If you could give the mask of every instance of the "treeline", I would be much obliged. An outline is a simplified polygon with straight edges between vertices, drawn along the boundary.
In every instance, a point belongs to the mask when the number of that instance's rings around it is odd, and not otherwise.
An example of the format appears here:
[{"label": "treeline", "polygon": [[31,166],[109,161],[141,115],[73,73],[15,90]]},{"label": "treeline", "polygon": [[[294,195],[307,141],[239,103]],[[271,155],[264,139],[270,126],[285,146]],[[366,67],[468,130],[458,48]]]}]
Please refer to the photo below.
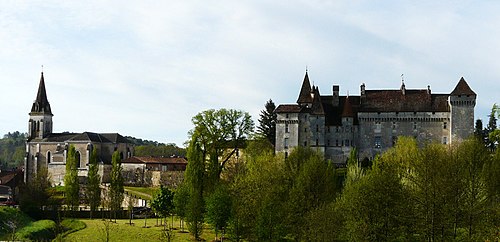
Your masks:
[{"label": "treeline", "polygon": [[179,196],[188,197],[184,211],[177,211],[186,216],[189,230],[195,237],[201,233],[203,222],[208,222],[218,231],[226,231],[226,236],[234,240],[265,241],[293,240],[298,241],[455,241],[499,241],[500,230],[500,151],[490,152],[479,139],[470,139],[456,145],[429,144],[420,148],[413,138],[401,137],[395,146],[375,159],[371,167],[362,168],[354,151],[349,160],[347,169],[336,169],[331,163],[324,160],[321,154],[309,148],[296,147],[286,160],[281,154],[275,155],[271,145],[262,141],[250,142],[245,152],[245,160],[236,165],[237,169],[225,169],[216,183],[206,181],[212,179],[206,163],[201,161],[202,154],[196,151],[196,146],[190,146],[188,156],[190,160],[185,176],[185,182],[180,189]]},{"label": "treeline", "polygon": [[129,136],[126,136],[127,139],[135,145],[135,156],[146,156],[165,157],[176,156],[185,157],[187,151],[183,148],[179,147],[174,143],[169,143],[167,144],[149,140],[142,140],[142,139]]},{"label": "treeline", "polygon": [[1,140],[0,138],[0,169],[5,169],[23,166],[25,150],[26,134],[16,131],[14,132],[5,134]]}]

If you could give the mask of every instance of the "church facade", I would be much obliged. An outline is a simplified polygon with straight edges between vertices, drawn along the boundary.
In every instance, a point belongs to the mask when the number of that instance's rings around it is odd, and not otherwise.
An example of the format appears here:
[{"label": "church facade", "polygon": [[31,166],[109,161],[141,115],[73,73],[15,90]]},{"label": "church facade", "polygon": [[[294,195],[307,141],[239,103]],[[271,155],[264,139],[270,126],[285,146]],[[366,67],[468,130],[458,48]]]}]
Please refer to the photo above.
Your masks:
[{"label": "church facade", "polygon": [[111,159],[112,155],[115,151],[119,152],[122,158],[132,157],[134,150],[133,144],[120,134],[116,133],[95,133],[91,132],[77,133],[63,132],[65,133],[54,133],[52,120],[53,114],[47,98],[43,73],[42,71],[36,99],[33,103],[29,116],[28,129],[28,138],[26,144],[26,155],[24,165],[24,181],[28,182],[34,178],[40,169],[47,169],[52,185],[64,185],[64,178],[65,174],[67,153],[70,145],[74,146],[76,150],[78,165],[78,175],[81,182],[85,182],[88,172],[90,155],[93,149],[97,149],[100,176],[101,175],[102,182],[109,182],[109,174],[111,170]]},{"label": "church facade", "polygon": [[371,159],[376,155],[393,146],[399,136],[412,136],[420,143],[429,142],[439,142],[445,144],[450,144],[467,138],[473,134],[474,128],[474,110],[476,99],[476,94],[462,77],[450,94],[436,94],[431,92],[430,85],[425,89],[406,89],[404,81],[399,89],[389,90],[368,90],[364,83],[360,86],[360,96],[339,96],[340,86],[333,85],[331,95],[321,95],[318,87],[311,87],[307,71],[306,72],[296,104],[280,104],[275,111],[277,115],[276,128],[276,152],[284,152],[286,157],[293,148],[299,146],[306,146],[314,148],[324,153],[325,157],[336,163],[345,163],[352,149],[356,147],[360,159],[366,158]]}]

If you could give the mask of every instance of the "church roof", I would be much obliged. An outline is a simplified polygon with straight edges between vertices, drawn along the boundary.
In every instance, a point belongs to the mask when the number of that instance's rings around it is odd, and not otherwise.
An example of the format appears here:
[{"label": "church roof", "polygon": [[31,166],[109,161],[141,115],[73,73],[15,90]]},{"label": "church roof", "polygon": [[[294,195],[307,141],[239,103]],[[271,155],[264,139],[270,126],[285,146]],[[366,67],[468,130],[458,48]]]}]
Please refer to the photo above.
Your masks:
[{"label": "church roof", "polygon": [[459,81],[455,88],[451,93],[450,95],[475,95],[477,94],[473,91],[472,90],[463,77],[459,80]]},{"label": "church roof", "polygon": [[299,95],[297,102],[297,103],[301,104],[302,103],[312,103],[313,101],[313,99],[311,95],[311,87],[308,75],[308,73],[306,72],[301,89]]},{"label": "church roof", "polygon": [[44,78],[43,72],[42,71],[39,86],[36,99],[33,104],[32,106],[31,113],[43,113],[52,115],[50,105],[48,101],[45,87]]},{"label": "church roof", "polygon": [[76,133],[70,133],[64,132],[66,133],[54,133],[50,134],[41,141],[44,142],[76,142],[80,141],[99,143],[132,143],[128,139],[117,133],[101,133],[103,134],[90,132]]}]

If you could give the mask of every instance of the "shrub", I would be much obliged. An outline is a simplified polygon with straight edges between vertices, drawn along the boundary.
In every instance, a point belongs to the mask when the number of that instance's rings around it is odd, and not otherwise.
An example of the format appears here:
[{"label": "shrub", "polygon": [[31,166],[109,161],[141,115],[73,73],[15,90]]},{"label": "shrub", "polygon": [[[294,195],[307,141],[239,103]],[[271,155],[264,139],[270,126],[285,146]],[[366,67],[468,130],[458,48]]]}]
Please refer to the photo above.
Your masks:
[{"label": "shrub", "polygon": [[51,240],[55,238],[56,232],[56,228],[57,226],[55,222],[51,220],[38,220],[40,221],[33,222],[29,224],[21,229],[16,233],[16,237],[22,240],[24,239],[29,240],[40,241]]}]

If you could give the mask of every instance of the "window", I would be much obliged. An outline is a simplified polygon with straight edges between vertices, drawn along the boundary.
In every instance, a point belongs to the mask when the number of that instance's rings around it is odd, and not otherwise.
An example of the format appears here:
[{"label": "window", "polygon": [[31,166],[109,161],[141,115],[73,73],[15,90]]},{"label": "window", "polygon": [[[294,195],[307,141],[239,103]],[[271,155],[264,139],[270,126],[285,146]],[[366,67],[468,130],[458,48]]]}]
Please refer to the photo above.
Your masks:
[{"label": "window", "polygon": [[327,126],[327,133],[330,133],[330,126]]},{"label": "window", "polygon": [[166,165],[162,165],[162,171],[168,171],[168,166]]},{"label": "window", "polygon": [[339,131],[339,127],[337,125],[336,127],[336,133],[340,132]]},{"label": "window", "polygon": [[304,132],[307,132],[307,128],[304,128]]},{"label": "window", "polygon": [[320,140],[316,139],[316,146],[319,146],[319,141]]},{"label": "window", "polygon": [[284,145],[285,149],[288,149],[288,138],[285,138],[284,141]]},{"label": "window", "polygon": [[319,125],[316,125],[316,132],[319,132]]},{"label": "window", "polygon": [[374,147],[379,149],[380,147],[381,149],[381,137],[379,136],[375,136],[374,139]]},{"label": "window", "polygon": [[443,129],[447,129],[447,122],[444,122],[443,125]]},{"label": "window", "polygon": [[339,141],[337,139],[336,142],[335,146],[339,146]]},{"label": "window", "polygon": [[49,150],[47,153],[47,158],[46,156],[47,163],[50,163],[51,161],[51,153]]},{"label": "window", "polygon": [[376,122],[375,123],[375,130],[380,132],[381,128],[382,127],[380,122],[378,121]]},{"label": "window", "polygon": [[413,125],[413,129],[416,130],[417,130],[417,122],[414,122]]},{"label": "window", "polygon": [[304,141],[304,146],[307,146],[307,141]]},{"label": "window", "polygon": [[289,124],[286,123],[285,126],[285,133],[289,133]]},{"label": "window", "polygon": [[330,146],[330,140],[328,138],[327,142],[327,146]]},{"label": "window", "polygon": [[80,168],[84,168],[85,164],[82,162],[81,161],[81,155],[79,151],[76,151],[75,158],[76,156],[76,162]]},{"label": "window", "polygon": [[443,144],[447,144],[448,142],[447,143],[447,138],[445,135],[443,138],[443,142],[442,140]]},{"label": "window", "polygon": [[287,112],[286,116],[287,120],[289,118],[289,114]]},{"label": "window", "polygon": [[395,130],[396,130],[396,122],[392,122],[392,129]]},{"label": "window", "polygon": [[344,143],[344,144],[347,148],[349,145],[349,141],[347,138]]}]

